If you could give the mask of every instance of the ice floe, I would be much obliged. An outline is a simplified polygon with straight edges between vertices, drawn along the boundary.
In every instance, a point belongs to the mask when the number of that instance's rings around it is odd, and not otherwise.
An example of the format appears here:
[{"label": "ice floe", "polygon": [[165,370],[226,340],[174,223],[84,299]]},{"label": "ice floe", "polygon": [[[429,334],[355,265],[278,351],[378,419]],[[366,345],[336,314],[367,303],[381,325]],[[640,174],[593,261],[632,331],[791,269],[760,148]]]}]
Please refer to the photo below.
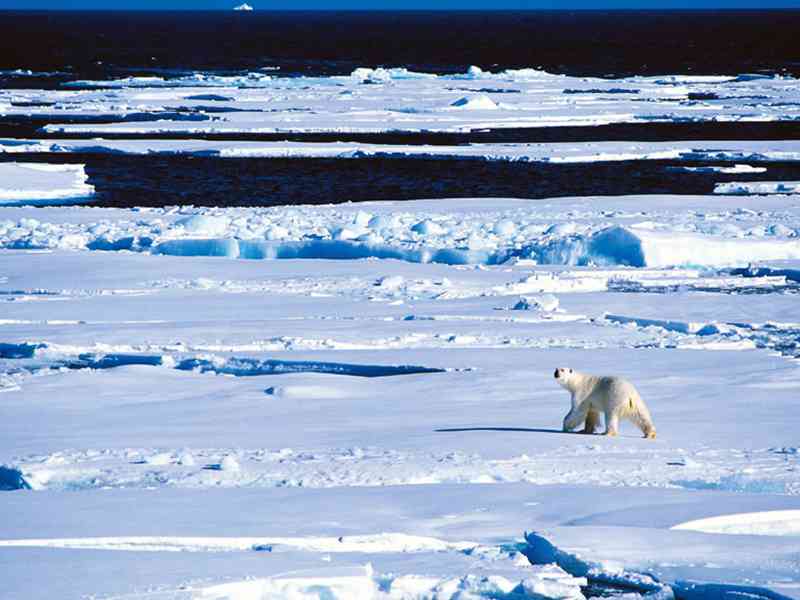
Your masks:
[{"label": "ice floe", "polygon": [[0,163],[0,205],[43,205],[83,202],[90,200],[94,193],[94,187],[87,183],[88,178],[83,165],[34,163]]},{"label": "ice floe", "polygon": [[[61,90],[0,90],[0,103],[8,115],[31,113],[23,104],[33,101],[53,104],[40,114],[53,121],[47,131],[98,133],[214,132],[357,131],[465,131],[492,128],[548,127],[629,123],[726,121],[735,122],[789,121],[798,119],[797,81],[789,77],[717,76],[675,76],[610,79],[556,75],[532,68],[490,72],[473,66],[464,73],[447,75],[412,71],[405,68],[361,67],[348,76],[281,78],[259,70],[230,75],[199,72],[172,77],[142,76],[110,80],[69,81]],[[178,119],[134,123],[92,124],[58,124],[58,117],[80,114],[118,116],[133,112],[184,109],[193,105],[198,114],[203,113],[200,101],[187,99],[210,87],[219,89],[218,95],[235,98],[218,105],[234,107],[237,111],[215,114],[215,119],[196,123]],[[150,97],[145,90],[170,89],[172,96]]]},{"label": "ice floe", "polygon": [[794,181],[785,181],[775,182],[760,181],[756,182],[732,182],[717,184],[713,192],[718,194],[741,195],[756,195],[779,194],[795,194],[800,193],[800,182]]},{"label": "ice floe", "polygon": [[766,535],[789,536],[800,536],[800,510],[785,510],[783,511],[770,511],[755,513],[743,513],[719,516],[690,521],[673,526],[672,529],[736,535]]},{"label": "ice floe", "polygon": [[[106,140],[0,139],[0,153],[73,153],[149,155],[153,154],[234,158],[325,158],[354,159],[372,157],[404,159],[413,158],[435,158],[441,160],[474,160],[566,164],[582,164],[639,160],[708,161],[737,163],[743,160],[762,163],[775,161],[800,162],[800,141],[784,140],[770,142],[748,141],[715,142],[711,141],[685,142],[617,142],[517,144],[424,145],[380,144],[344,142],[266,142],[183,140]],[[734,166],[670,167],[688,172],[736,174],[765,172],[767,168],[734,164]]]}]

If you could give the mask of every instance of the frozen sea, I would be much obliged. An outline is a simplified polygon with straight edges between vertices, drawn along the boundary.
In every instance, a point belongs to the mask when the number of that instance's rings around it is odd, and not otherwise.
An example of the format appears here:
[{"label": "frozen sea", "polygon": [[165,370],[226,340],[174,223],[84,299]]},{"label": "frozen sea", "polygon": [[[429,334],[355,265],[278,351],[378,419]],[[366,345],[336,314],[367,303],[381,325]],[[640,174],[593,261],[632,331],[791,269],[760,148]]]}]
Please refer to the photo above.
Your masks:
[{"label": "frozen sea", "polygon": [[[257,10],[225,13],[0,13],[12,27],[0,37],[0,507],[0,598],[126,600],[478,600],[588,600],[779,600],[800,599],[800,151],[799,12],[271,13]],[[557,366],[633,381],[653,415],[658,438],[646,440],[631,422],[623,422],[619,436],[562,431],[571,398],[552,377]]]}]

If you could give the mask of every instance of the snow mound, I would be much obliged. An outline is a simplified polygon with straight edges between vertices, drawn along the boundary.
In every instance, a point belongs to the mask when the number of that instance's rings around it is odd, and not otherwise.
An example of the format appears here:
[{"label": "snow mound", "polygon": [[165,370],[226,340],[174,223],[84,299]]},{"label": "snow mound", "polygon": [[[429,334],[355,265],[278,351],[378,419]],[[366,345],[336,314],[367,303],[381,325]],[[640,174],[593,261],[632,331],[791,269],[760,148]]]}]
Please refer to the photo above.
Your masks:
[{"label": "snow mound", "polygon": [[253,11],[254,9],[252,6],[246,3],[245,3],[238,5],[232,10],[237,11]]},{"label": "snow mound", "polygon": [[324,400],[329,400],[346,398],[348,395],[344,390],[320,385],[286,385],[282,386],[272,386],[266,389],[265,393],[270,396],[283,399]]},{"label": "snow mound", "polygon": [[445,233],[446,229],[432,220],[426,219],[418,223],[411,227],[412,232],[425,236],[430,236],[441,235]]},{"label": "snow mound", "polygon": [[231,454],[225,456],[219,464],[219,469],[223,471],[235,473],[240,471],[241,468],[239,463],[235,456]]},{"label": "snow mound", "polygon": [[207,235],[223,235],[227,231],[229,222],[227,218],[207,215],[193,215],[177,220],[174,225],[182,227],[186,232],[195,233],[201,233]]},{"label": "snow mound", "polygon": [[685,522],[674,526],[670,529],[679,530],[685,530],[719,534],[732,534],[778,536],[800,536],[800,510],[780,510],[751,513],[743,513],[719,516]]},{"label": "snow mound", "polygon": [[538,296],[529,296],[521,297],[519,301],[512,307],[512,310],[533,310],[545,312],[552,312],[557,310],[559,306],[559,302],[558,298],[551,294],[545,294]]},{"label": "snow mound", "polygon": [[0,163],[0,205],[36,205],[84,202],[95,193],[94,187],[88,184],[84,165],[64,164],[65,165],[37,163]]},{"label": "snow mound", "polygon": [[499,107],[492,99],[485,95],[478,95],[480,96],[467,97],[463,97],[451,103],[451,107],[467,110],[497,110]]}]

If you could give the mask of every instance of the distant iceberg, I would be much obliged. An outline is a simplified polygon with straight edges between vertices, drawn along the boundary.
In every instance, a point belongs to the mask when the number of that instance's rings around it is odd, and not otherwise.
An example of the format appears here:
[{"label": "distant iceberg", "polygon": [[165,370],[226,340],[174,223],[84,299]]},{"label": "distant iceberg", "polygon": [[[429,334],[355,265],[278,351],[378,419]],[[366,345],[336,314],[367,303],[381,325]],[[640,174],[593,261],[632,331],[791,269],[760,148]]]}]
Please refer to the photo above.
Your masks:
[{"label": "distant iceberg", "polygon": [[237,6],[232,10],[239,11],[253,11],[254,7],[246,3]]}]

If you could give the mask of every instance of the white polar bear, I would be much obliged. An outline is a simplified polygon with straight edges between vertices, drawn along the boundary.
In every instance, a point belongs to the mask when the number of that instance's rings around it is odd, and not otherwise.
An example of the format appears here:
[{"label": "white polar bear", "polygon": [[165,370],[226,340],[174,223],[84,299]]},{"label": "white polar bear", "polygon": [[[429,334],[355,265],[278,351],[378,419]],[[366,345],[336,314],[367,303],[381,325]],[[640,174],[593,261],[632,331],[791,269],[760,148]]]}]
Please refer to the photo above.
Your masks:
[{"label": "white polar bear", "polygon": [[558,383],[571,393],[572,408],[564,418],[563,431],[569,431],[586,422],[582,433],[593,434],[599,419],[600,412],[604,412],[606,428],[605,435],[617,436],[620,418],[627,418],[639,427],[645,438],[655,439],[656,430],[647,407],[634,386],[623,378],[612,376],[595,376],[579,372],[569,368],[556,368],[554,376]]}]

